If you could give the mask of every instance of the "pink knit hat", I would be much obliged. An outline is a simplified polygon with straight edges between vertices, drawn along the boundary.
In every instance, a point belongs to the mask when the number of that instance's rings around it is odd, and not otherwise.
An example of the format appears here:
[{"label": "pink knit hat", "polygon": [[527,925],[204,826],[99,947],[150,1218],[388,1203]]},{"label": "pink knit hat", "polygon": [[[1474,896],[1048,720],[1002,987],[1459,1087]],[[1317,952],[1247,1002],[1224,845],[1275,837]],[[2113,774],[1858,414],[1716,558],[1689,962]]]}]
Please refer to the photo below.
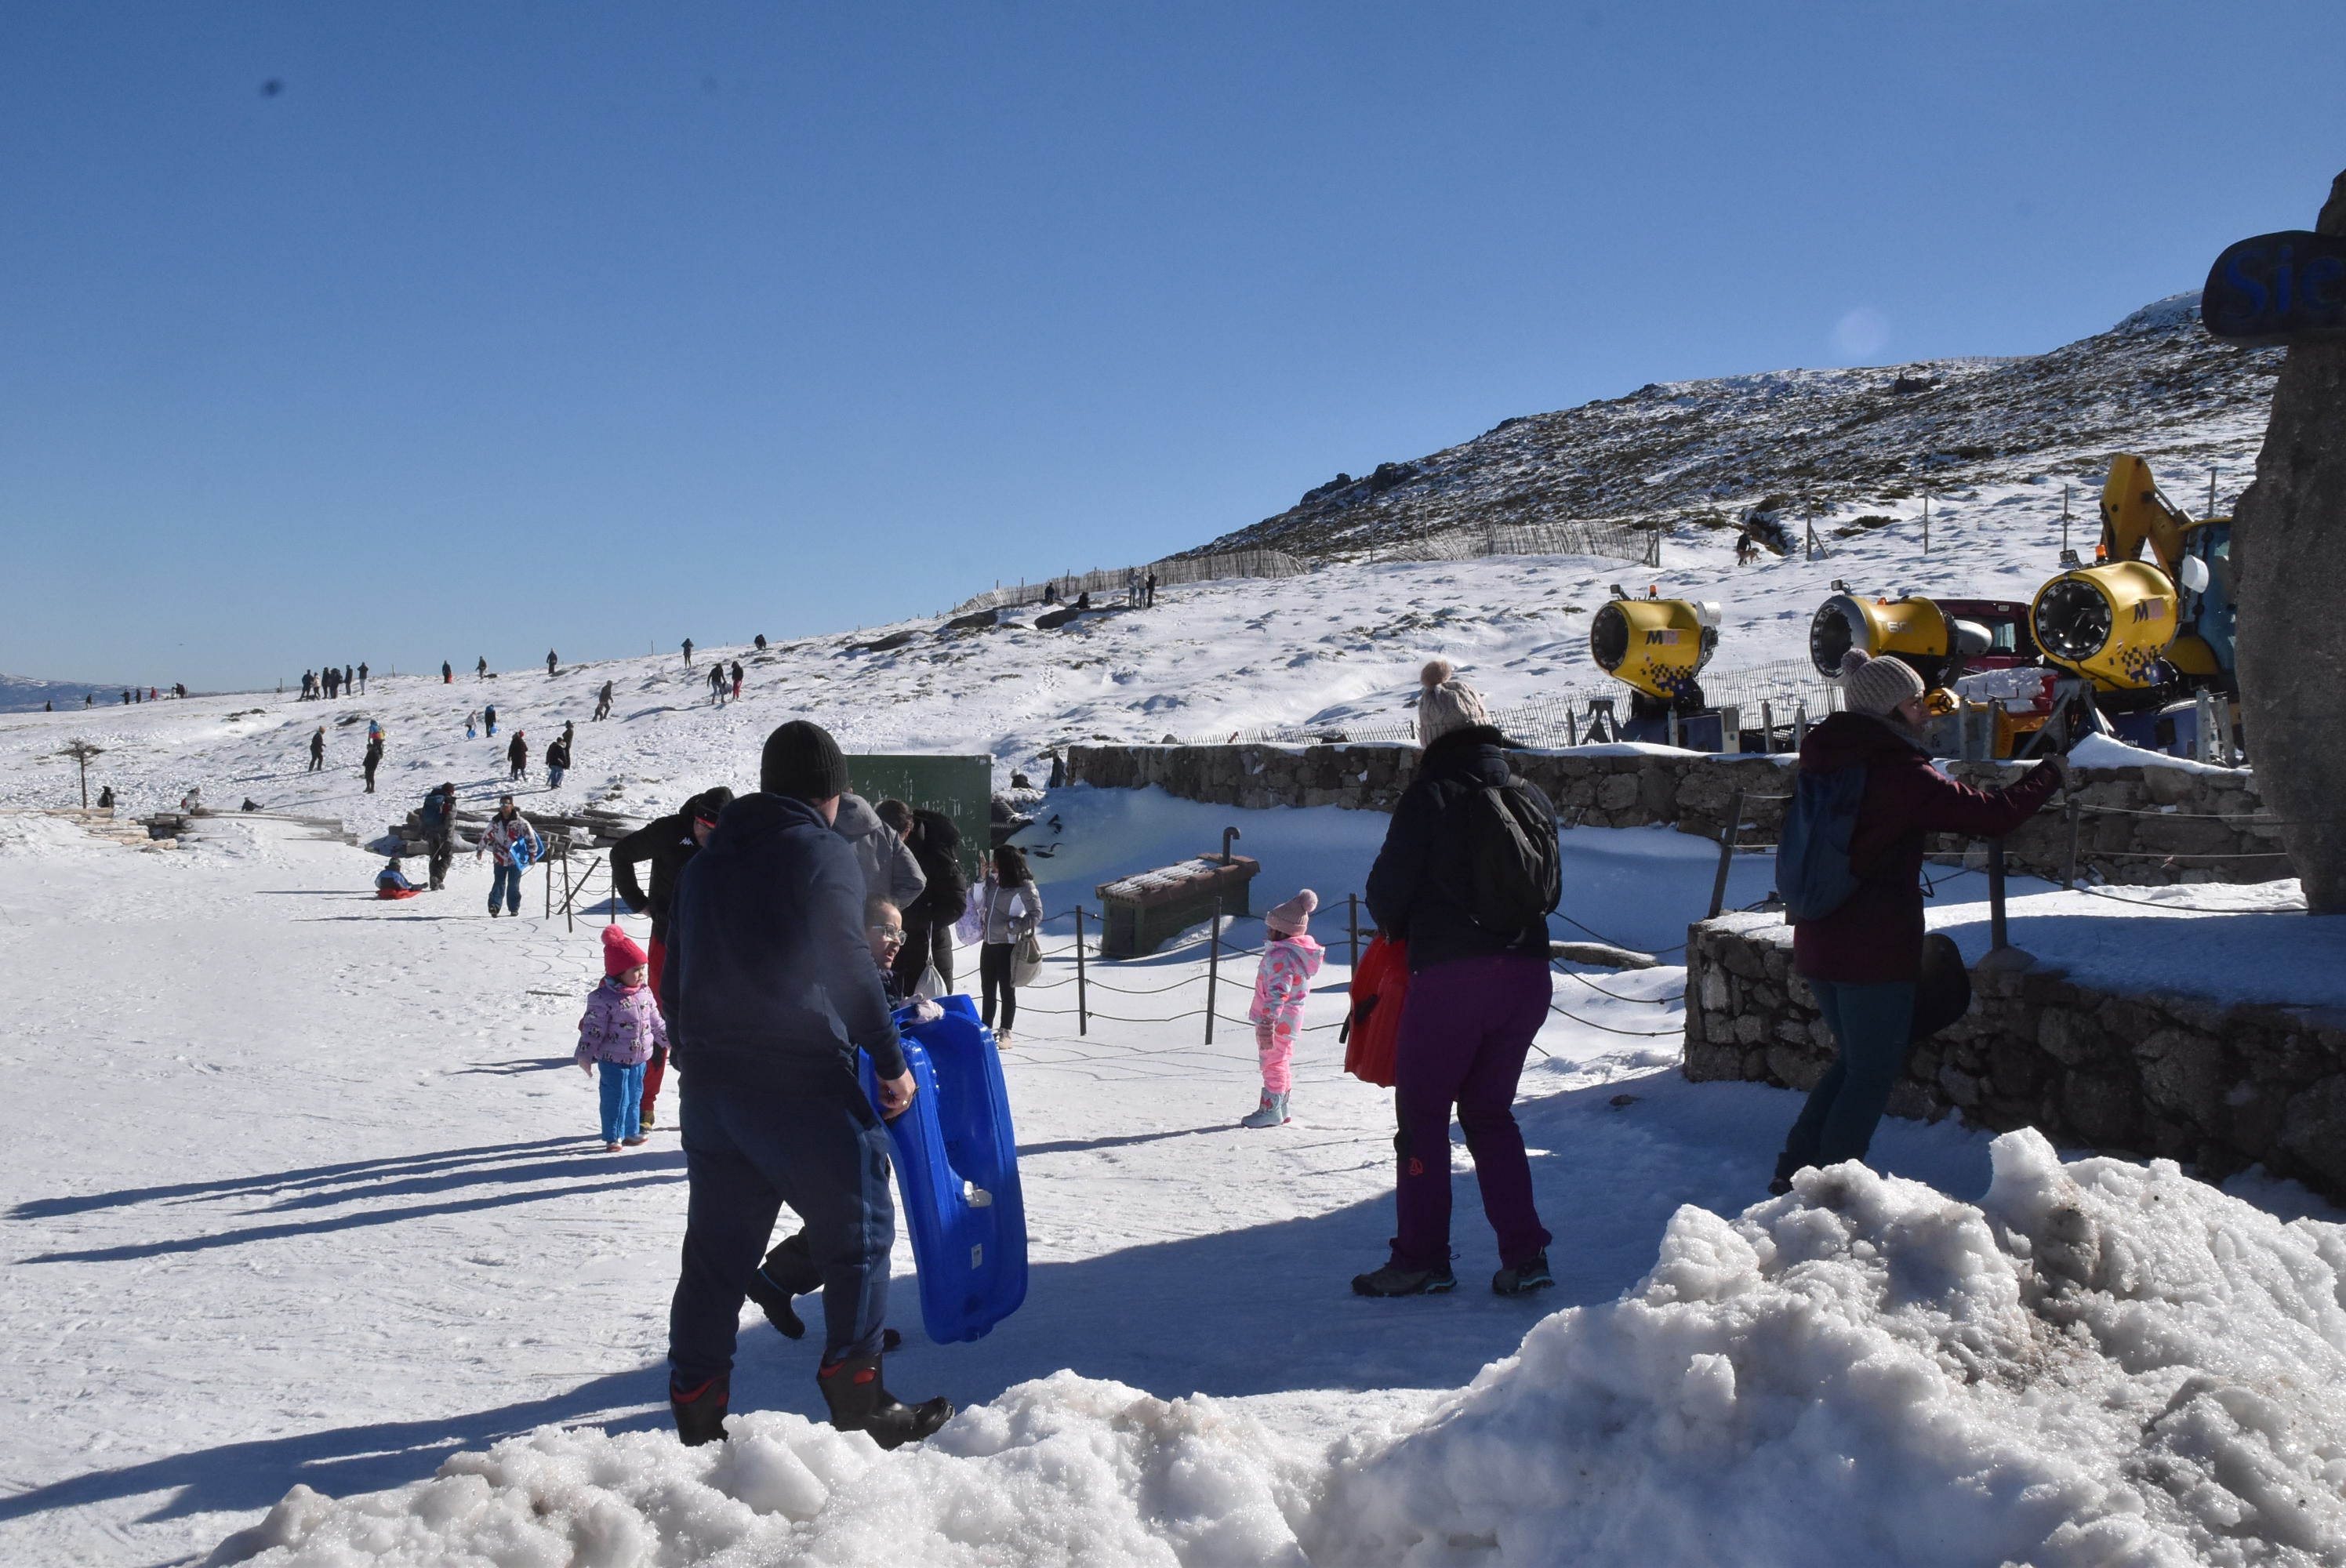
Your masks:
[{"label": "pink knit hat", "polygon": [[1288,901],[1273,906],[1264,916],[1267,930],[1274,933],[1296,936],[1307,934],[1309,917],[1318,904],[1316,893],[1306,888]]},{"label": "pink knit hat", "polygon": [[648,962],[644,949],[628,935],[624,929],[615,924],[606,928],[602,935],[606,976],[616,977]]}]

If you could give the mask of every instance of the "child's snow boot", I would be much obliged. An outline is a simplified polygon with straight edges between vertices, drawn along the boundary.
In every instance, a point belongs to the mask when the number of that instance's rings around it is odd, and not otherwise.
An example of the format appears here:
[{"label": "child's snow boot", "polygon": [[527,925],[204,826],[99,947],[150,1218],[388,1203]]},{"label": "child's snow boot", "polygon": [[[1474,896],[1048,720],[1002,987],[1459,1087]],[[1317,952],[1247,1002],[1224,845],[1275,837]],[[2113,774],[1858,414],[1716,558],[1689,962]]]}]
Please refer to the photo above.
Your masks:
[{"label": "child's snow boot", "polygon": [[1555,1283],[1545,1249],[1522,1264],[1502,1268],[1492,1277],[1493,1292],[1504,1296],[1517,1296],[1553,1287]]},{"label": "child's snow boot", "polygon": [[771,1324],[787,1338],[796,1339],[805,1335],[805,1323],[795,1312],[791,1292],[774,1282],[763,1266],[752,1272],[746,1294],[761,1310]]},{"label": "child's snow boot", "polygon": [[729,1393],[729,1376],[721,1374],[690,1388],[671,1378],[671,1410],[680,1441],[685,1446],[695,1446],[725,1440],[724,1422]]},{"label": "child's snow boot", "polygon": [[1287,1093],[1266,1091],[1262,1093],[1257,1110],[1240,1120],[1240,1126],[1250,1128],[1266,1128],[1283,1125],[1289,1120]]},{"label": "child's snow boot", "polygon": [[817,1379],[831,1413],[831,1425],[842,1431],[865,1431],[882,1450],[892,1450],[907,1442],[923,1440],[935,1433],[955,1413],[952,1403],[941,1396],[914,1406],[904,1405],[887,1390],[882,1380],[882,1358],[876,1355],[851,1359],[820,1368]]}]

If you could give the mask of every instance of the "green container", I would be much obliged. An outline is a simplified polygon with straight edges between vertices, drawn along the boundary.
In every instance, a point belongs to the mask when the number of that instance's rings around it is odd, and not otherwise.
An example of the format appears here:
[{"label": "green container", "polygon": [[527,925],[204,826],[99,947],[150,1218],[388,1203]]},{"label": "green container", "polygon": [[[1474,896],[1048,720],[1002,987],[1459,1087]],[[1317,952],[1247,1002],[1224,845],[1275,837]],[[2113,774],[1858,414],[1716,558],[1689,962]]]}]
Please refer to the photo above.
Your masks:
[{"label": "green container", "polygon": [[883,799],[899,799],[913,808],[937,810],[954,822],[961,836],[961,858],[974,888],[983,877],[983,858],[991,842],[991,811],[994,759],[986,755],[850,754],[846,759],[852,789],[875,805]]}]

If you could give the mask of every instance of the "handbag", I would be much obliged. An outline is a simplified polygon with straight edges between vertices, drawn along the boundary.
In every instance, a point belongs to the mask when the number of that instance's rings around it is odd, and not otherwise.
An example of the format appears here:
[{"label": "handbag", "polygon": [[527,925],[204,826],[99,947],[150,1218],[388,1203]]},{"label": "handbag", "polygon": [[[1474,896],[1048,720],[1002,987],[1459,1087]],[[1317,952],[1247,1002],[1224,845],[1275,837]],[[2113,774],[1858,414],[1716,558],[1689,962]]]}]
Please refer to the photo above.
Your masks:
[{"label": "handbag", "polygon": [[1031,985],[1039,979],[1042,971],[1043,956],[1036,933],[1029,930],[1013,946],[1010,966],[1010,977],[1013,987],[1024,987]]},{"label": "handbag", "polygon": [[1366,1083],[1390,1087],[1395,1084],[1398,1041],[1408,978],[1406,942],[1377,935],[1363,952],[1349,985],[1350,1004],[1343,1032],[1346,1044],[1344,1070]]}]

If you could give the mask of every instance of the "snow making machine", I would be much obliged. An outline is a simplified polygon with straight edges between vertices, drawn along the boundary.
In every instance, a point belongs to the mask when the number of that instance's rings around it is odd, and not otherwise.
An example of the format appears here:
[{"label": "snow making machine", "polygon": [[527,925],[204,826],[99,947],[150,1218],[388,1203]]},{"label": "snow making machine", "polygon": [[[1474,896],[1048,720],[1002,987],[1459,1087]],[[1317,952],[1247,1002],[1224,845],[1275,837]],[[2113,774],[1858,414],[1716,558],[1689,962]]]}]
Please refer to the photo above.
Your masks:
[{"label": "snow making machine", "polygon": [[2239,749],[2227,518],[2193,518],[2162,494],[2143,458],[2125,453],[2114,458],[2101,501],[2102,535],[2091,566],[2065,553],[2065,569],[2044,585],[2028,604],[1985,599],[1866,598],[1841,583],[1811,620],[1810,655],[1820,673],[1834,677],[1848,649],[1902,659],[1922,676],[1933,720],[1926,739],[1940,756],[2013,758],[2064,749],[2087,729],[2106,729],[2137,746],[2228,761]]},{"label": "snow making machine", "polygon": [[1591,655],[1599,667],[1631,688],[1629,718],[1619,728],[1624,738],[1714,751],[1733,749],[1740,734],[1736,712],[1706,708],[1699,675],[1717,652],[1721,610],[1718,602],[1658,598],[1651,588],[1645,598],[1631,597],[1616,585],[1613,598],[1599,608],[1591,624]]},{"label": "snow making machine", "polygon": [[2086,683],[2092,706],[2121,738],[2135,745],[2227,760],[2238,750],[2238,679],[2234,662],[2229,516],[2195,518],[2164,494],[2142,457],[2122,453],[2114,459],[2100,504],[2103,526],[2094,565],[2073,564],[2040,588],[2031,607],[2030,625],[2048,663]]}]

